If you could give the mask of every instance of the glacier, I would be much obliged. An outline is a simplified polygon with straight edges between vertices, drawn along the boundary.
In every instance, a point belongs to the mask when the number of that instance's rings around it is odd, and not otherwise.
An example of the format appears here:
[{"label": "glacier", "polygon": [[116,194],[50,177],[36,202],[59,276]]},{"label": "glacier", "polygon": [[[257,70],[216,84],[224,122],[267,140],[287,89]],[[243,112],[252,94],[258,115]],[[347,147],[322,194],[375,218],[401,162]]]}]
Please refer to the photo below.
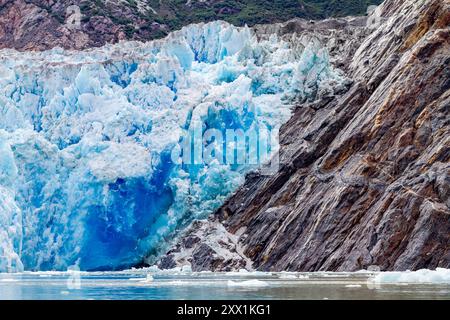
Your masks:
[{"label": "glacier", "polygon": [[235,166],[216,162],[205,165],[186,166],[172,162],[171,154],[195,121],[200,121],[203,130],[214,128],[219,130],[279,127],[290,118],[294,101],[313,100],[322,93],[338,90],[347,84],[343,73],[331,66],[326,49],[313,39],[294,44],[275,35],[259,37],[248,27],[239,28],[219,21],[212,23],[187,26],[163,39],[145,43],[125,42],[83,51],[68,51],[58,48],[43,52],[19,52],[7,49],[0,51],[0,272],[64,270],[75,264],[83,270],[119,270],[137,265],[156,257],[193,219],[203,219],[219,207],[244,181],[246,173],[256,168],[247,165]]}]

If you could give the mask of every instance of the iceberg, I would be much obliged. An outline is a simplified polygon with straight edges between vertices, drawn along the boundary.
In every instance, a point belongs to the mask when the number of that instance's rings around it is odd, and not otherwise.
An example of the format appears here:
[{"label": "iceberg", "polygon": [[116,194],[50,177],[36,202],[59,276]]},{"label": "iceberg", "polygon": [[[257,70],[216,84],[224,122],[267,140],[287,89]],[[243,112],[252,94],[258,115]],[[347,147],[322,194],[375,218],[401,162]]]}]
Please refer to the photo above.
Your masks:
[{"label": "iceberg", "polygon": [[232,129],[278,128],[290,118],[292,105],[296,99],[314,100],[320,92],[344,86],[346,81],[341,72],[330,65],[326,49],[314,40],[300,46],[294,45],[276,36],[258,38],[248,27],[238,28],[221,21],[185,27],[164,39],[145,43],[126,42],[83,51],[66,51],[58,48],[44,52],[17,52],[13,50],[2,50],[0,54],[0,272],[64,270],[76,264],[81,270],[117,270],[135,266],[158,256],[182,229],[195,219],[203,219],[219,207],[244,181],[246,173],[256,168],[252,165],[236,165],[213,161],[207,164],[187,165],[173,161],[173,151],[198,123],[202,132],[212,128],[221,132]]},{"label": "iceberg", "polygon": [[436,268],[436,270],[421,269],[416,271],[396,272],[382,272],[377,274],[372,280],[374,283],[389,284],[406,284],[411,283],[418,284],[416,283],[437,284],[450,284],[450,270],[442,268]]}]

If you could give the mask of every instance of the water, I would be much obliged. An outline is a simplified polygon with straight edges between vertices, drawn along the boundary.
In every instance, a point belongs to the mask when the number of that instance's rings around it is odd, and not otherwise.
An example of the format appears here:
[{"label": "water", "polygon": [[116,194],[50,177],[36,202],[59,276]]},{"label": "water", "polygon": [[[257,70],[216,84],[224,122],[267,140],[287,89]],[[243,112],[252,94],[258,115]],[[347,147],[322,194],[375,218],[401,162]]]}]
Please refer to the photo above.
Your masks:
[{"label": "water", "polygon": [[382,284],[373,282],[374,274],[368,273],[245,273],[168,273],[164,272],[147,274],[143,271],[130,271],[128,272],[109,272],[87,273],[60,273],[56,272],[38,273],[0,274],[0,299],[4,300],[15,299],[55,299],[62,300],[111,299],[115,300],[144,299],[156,300],[165,299],[186,300],[221,299],[225,300],[258,299],[401,299],[450,299],[450,283],[437,284],[413,283]]}]

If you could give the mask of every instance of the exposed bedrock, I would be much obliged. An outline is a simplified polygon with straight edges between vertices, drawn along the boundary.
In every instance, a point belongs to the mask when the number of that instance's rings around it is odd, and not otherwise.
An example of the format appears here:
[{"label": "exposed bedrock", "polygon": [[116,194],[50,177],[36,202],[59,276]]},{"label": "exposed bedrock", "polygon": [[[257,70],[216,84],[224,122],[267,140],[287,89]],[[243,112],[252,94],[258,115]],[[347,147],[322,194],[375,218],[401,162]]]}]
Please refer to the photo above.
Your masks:
[{"label": "exposed bedrock", "polygon": [[[226,270],[244,267],[267,271],[354,271],[376,265],[383,270],[400,270],[443,267],[450,268],[450,7],[450,1],[387,0],[380,8],[381,25],[373,30],[345,22],[341,24],[319,24],[317,38],[329,47],[333,64],[338,64],[354,82],[351,88],[340,96],[323,96],[313,103],[299,103],[291,119],[281,129],[281,166],[278,173],[272,176],[248,175],[245,184],[207,221],[194,224],[176,247],[182,251],[189,247],[190,256],[169,254],[170,266],[191,263],[198,270]],[[295,41],[294,31],[315,32],[312,25],[306,31],[302,21],[274,26],[272,30],[259,30],[262,36],[267,32],[279,32]],[[224,244],[211,229],[216,228],[224,227]],[[236,252],[230,257],[223,253],[228,245]],[[188,241],[195,233],[196,241]]]}]

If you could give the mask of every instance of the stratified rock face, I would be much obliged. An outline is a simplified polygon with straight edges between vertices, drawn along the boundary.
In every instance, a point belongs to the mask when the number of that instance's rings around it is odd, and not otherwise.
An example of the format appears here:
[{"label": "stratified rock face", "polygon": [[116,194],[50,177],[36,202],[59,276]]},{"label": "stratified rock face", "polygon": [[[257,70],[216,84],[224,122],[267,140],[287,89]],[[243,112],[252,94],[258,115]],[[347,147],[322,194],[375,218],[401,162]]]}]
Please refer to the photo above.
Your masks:
[{"label": "stratified rock face", "polygon": [[[252,260],[254,269],[277,271],[283,270],[296,271],[353,271],[375,265],[384,270],[399,270],[443,267],[450,268],[450,1],[387,0],[379,9],[382,17],[382,24],[365,38],[354,53],[351,48],[357,48],[358,37],[342,39],[334,52],[329,38],[323,35],[334,33],[333,27],[318,32],[320,39],[329,47],[334,63],[341,63],[354,83],[348,92],[339,97],[323,97],[314,103],[299,104],[292,118],[281,130],[281,169],[276,175],[265,177],[257,175],[248,176],[246,183],[210,220],[211,224],[221,223],[227,231],[238,236],[236,247],[243,248],[243,253]],[[209,241],[208,231],[202,230],[203,238],[194,244],[193,253]],[[204,264],[202,270],[223,270],[223,264]],[[305,29],[294,22],[288,29]],[[277,32],[286,32],[287,26],[279,27]],[[190,262],[205,261],[192,256]],[[216,257],[220,250],[213,250]]]}]

